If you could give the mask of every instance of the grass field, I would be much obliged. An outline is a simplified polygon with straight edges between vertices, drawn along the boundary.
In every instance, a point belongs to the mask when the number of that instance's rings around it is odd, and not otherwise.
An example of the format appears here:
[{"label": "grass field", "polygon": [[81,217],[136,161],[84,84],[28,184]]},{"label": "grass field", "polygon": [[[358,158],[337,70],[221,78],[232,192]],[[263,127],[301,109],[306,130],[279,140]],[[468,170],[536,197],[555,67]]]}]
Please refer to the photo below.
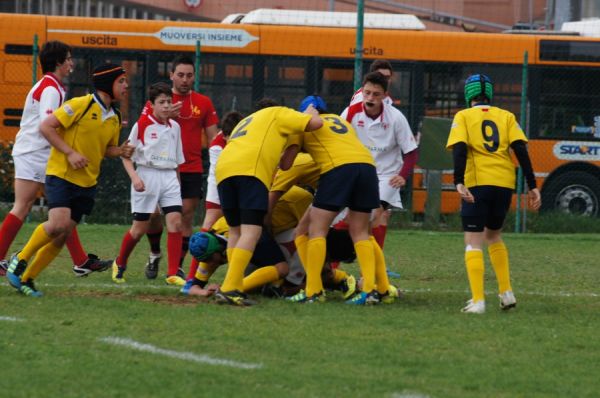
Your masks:
[{"label": "grass field", "polygon": [[[39,300],[20,296],[3,281],[0,285],[0,397],[379,397],[598,397],[600,393],[600,298],[599,235],[505,235],[511,258],[513,285],[518,302],[516,310],[504,314],[497,307],[495,279],[488,262],[486,269],[487,313],[481,316],[461,314],[459,310],[468,296],[461,233],[391,232],[385,250],[389,268],[402,276],[394,280],[405,292],[405,297],[394,304],[371,307],[350,307],[334,296],[324,305],[300,305],[260,297],[258,306],[247,308],[222,307],[201,299],[178,296],[177,289],[166,286],[162,280],[147,281],[142,274],[148,243],[142,242],[131,258],[127,286],[113,286],[108,272],[77,280],[72,274],[66,251],[39,277],[38,286],[46,295]],[[114,256],[126,227],[83,225],[79,230],[86,249],[105,257]],[[13,248],[22,245],[33,227],[30,223],[20,234]],[[356,266],[346,267],[356,275]]]}]

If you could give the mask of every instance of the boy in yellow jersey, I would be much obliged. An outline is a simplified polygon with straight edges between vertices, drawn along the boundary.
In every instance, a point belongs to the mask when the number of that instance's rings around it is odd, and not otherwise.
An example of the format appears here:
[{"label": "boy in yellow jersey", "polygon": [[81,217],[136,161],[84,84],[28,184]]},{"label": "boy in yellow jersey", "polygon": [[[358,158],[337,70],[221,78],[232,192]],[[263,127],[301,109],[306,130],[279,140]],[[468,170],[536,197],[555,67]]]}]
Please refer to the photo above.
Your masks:
[{"label": "boy in yellow jersey", "polygon": [[505,310],[515,307],[516,301],[510,284],[508,251],[500,236],[506,214],[509,208],[515,183],[515,168],[509,150],[513,150],[523,170],[529,189],[528,196],[530,209],[537,210],[541,206],[541,199],[526,147],[527,138],[511,112],[490,105],[493,97],[493,84],[487,75],[477,74],[467,78],[464,90],[468,109],[458,112],[455,116],[446,146],[453,151],[454,163],[454,182],[462,200],[461,213],[466,246],[465,261],[472,297],[462,311],[466,313],[485,313],[484,285],[484,262],[482,250],[484,241],[488,246],[488,252],[497,278],[499,289],[500,307]]},{"label": "boy in yellow jersey", "polygon": [[262,227],[268,206],[268,193],[278,163],[282,169],[290,168],[295,156],[290,156],[288,151],[283,151],[288,145],[288,138],[292,135],[297,135],[320,128],[323,122],[317,115],[302,114],[294,110],[264,101],[266,106],[242,120],[235,128],[217,163],[215,172],[221,206],[230,229],[228,248],[229,267],[224,282],[216,296],[218,303],[237,305],[249,305],[243,292],[243,275],[262,232]]},{"label": "boy in yellow jersey", "polygon": [[[126,142],[118,147],[118,140],[121,126],[119,113],[112,105],[112,101],[120,101],[124,96],[128,86],[124,69],[120,65],[106,64],[95,69],[92,76],[95,93],[74,98],[66,102],[43,121],[40,127],[40,131],[52,146],[46,173],[45,189],[49,210],[48,220],[36,228],[24,248],[11,259],[10,270],[7,276],[11,285],[25,295],[37,297],[43,295],[34,287],[33,280],[58,254],[62,248],[68,235],[84,214],[90,214],[93,207],[96,188],[101,162],[104,157],[131,157],[134,148]],[[35,256],[34,260],[28,265],[29,260]]]},{"label": "boy in yellow jersey", "polygon": [[[301,102],[300,110],[321,116],[324,124],[318,131],[304,133],[301,147],[310,154],[321,170],[319,185],[309,215],[308,235],[297,235],[296,246],[306,272],[306,290],[294,297],[292,301],[305,302],[322,302],[325,298],[321,276],[321,272],[326,256],[326,237],[332,222],[338,213],[346,206],[349,210],[346,219],[364,280],[363,291],[347,301],[352,304],[374,304],[380,301],[380,294],[388,295],[389,284],[384,263],[376,262],[378,246],[370,235],[370,212],[379,206],[379,194],[377,174],[373,157],[360,141],[351,125],[338,115],[326,113],[326,105],[322,98],[310,95]],[[374,288],[376,280],[379,291]]]}]

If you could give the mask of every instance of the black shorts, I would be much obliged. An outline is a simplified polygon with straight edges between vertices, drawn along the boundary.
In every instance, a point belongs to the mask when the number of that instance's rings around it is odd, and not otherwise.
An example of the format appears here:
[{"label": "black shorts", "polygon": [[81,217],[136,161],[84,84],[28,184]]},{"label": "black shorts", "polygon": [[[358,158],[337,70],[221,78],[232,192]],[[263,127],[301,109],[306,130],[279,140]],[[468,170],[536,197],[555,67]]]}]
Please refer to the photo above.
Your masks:
[{"label": "black shorts", "polygon": [[48,209],[59,208],[70,208],[71,212],[71,219],[77,223],[80,222],[84,214],[89,215],[94,207],[96,191],[96,186],[88,187],[82,187],[58,177],[51,175],[47,175],[45,181],[45,194],[48,201]]},{"label": "black shorts", "polygon": [[326,258],[328,262],[343,262],[350,263],[355,261],[356,255],[354,245],[348,230],[346,229],[340,229],[330,228],[326,238],[326,247],[327,251]]},{"label": "black shorts", "polygon": [[203,192],[203,173],[180,173],[181,185],[181,195],[182,199],[193,199],[198,198],[200,199],[204,197]]},{"label": "black shorts", "polygon": [[507,213],[511,203],[513,190],[509,188],[494,186],[476,186],[469,189],[475,199],[475,203],[468,203],[462,200],[461,209],[461,214],[463,226],[463,230],[469,232],[482,232],[486,228],[493,230],[498,230],[502,228]]},{"label": "black shorts", "polygon": [[251,264],[258,268],[268,266],[272,266],[286,261],[285,257],[276,241],[267,233],[264,230],[256,246],[252,257],[250,261]]},{"label": "black shorts", "polygon": [[258,178],[249,176],[236,176],[230,177],[219,183],[217,187],[223,213],[227,222],[230,227],[236,227],[242,224],[251,225],[262,225],[268,206],[268,189]]},{"label": "black shorts", "polygon": [[314,207],[331,211],[338,211],[346,207],[354,211],[370,213],[372,209],[378,208],[380,204],[378,179],[375,166],[364,163],[354,163],[339,166],[321,175],[318,188],[316,192],[313,204]]}]

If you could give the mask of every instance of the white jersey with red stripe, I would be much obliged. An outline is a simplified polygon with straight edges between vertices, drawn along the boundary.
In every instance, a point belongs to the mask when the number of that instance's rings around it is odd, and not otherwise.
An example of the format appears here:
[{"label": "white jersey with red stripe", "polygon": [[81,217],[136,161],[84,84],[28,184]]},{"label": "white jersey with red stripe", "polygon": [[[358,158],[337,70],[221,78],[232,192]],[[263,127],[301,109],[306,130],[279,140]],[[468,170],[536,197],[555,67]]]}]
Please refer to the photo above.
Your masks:
[{"label": "white jersey with red stripe", "polygon": [[399,173],[403,164],[403,155],[416,149],[417,145],[407,120],[401,112],[393,106],[384,104],[383,111],[380,116],[375,119],[370,118],[365,112],[362,102],[358,102],[345,109],[340,116],[353,125],[360,140],[370,151],[376,163],[378,177],[390,177]]},{"label": "white jersey with red stripe", "polygon": [[179,165],[185,162],[182,146],[180,125],[175,121],[170,119],[164,124],[156,120],[153,115],[142,114],[132,129],[129,136],[130,145],[135,146],[135,150],[132,159],[138,166],[143,166],[158,169],[177,169]]},{"label": "white jersey with red stripe", "polygon": [[219,132],[210,144],[208,152],[209,152],[209,158],[210,162],[209,173],[207,179],[207,188],[206,201],[216,204],[220,204],[220,200],[218,196],[217,186],[215,172],[216,164],[219,157],[221,153],[226,145],[226,141],[225,137],[222,132]]},{"label": "white jersey with red stripe", "polygon": [[32,152],[44,148],[49,148],[50,144],[40,132],[39,128],[42,121],[62,105],[65,97],[65,91],[64,87],[58,78],[53,73],[47,73],[34,85],[27,95],[20,124],[20,129],[16,136],[14,147],[12,152],[13,156]]},{"label": "white jersey with red stripe", "polygon": [[[351,106],[357,103],[362,103],[363,101],[363,96],[362,87],[356,91],[353,95],[350,101],[350,106]],[[391,106],[393,105],[393,100],[388,94],[383,100],[384,104]]]}]

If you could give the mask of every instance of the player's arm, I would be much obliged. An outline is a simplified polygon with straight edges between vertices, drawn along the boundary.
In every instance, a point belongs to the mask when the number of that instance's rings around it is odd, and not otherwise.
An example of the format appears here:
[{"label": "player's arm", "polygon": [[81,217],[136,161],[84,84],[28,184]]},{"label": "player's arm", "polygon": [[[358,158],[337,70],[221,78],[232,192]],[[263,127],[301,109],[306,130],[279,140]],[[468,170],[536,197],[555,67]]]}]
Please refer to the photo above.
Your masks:
[{"label": "player's arm", "polygon": [[133,154],[135,147],[129,144],[129,140],[125,140],[120,146],[111,145],[107,146],[105,153],[105,157],[114,158],[120,157],[126,159],[130,159]]},{"label": "player's arm", "polygon": [[56,88],[52,87],[48,87],[42,91],[39,102],[39,107],[38,112],[39,120],[42,121],[60,107],[61,103],[61,98],[59,93]]},{"label": "player's arm", "polygon": [[143,181],[139,176],[135,170],[132,159],[122,158],[122,162],[125,169],[132,182],[134,189],[138,192],[145,192],[145,185]]},{"label": "player's arm", "polygon": [[463,200],[470,203],[474,203],[474,198],[470,191],[464,184],[464,176],[466,168],[467,158],[467,146],[465,142],[457,142],[452,145],[453,156],[454,162],[454,182],[457,190]]},{"label": "player's arm", "polygon": [[403,160],[403,164],[401,169],[397,175],[392,177],[389,182],[392,187],[396,188],[400,188],[406,185],[406,182],[413,171],[417,161],[418,155],[418,149],[415,149],[405,154],[402,154]]},{"label": "player's arm", "polygon": [[307,124],[304,130],[306,132],[317,130],[323,126],[323,121],[319,115],[319,112],[311,105],[303,112],[311,115],[311,118]]},{"label": "player's arm", "polygon": [[213,124],[213,125],[206,127],[205,130],[206,135],[207,139],[206,143],[211,143],[214,139],[218,133],[218,129],[217,124]]},{"label": "player's arm", "polygon": [[53,147],[60,152],[66,155],[71,167],[76,170],[87,166],[88,160],[86,157],[76,151],[66,143],[57,130],[64,127],[53,113],[43,120],[40,126],[40,132]]},{"label": "player's arm", "polygon": [[536,183],[535,177],[525,141],[521,140],[517,140],[510,144],[511,149],[513,150],[522,169],[529,189],[529,205],[533,210],[537,210],[541,205],[541,196]]}]

